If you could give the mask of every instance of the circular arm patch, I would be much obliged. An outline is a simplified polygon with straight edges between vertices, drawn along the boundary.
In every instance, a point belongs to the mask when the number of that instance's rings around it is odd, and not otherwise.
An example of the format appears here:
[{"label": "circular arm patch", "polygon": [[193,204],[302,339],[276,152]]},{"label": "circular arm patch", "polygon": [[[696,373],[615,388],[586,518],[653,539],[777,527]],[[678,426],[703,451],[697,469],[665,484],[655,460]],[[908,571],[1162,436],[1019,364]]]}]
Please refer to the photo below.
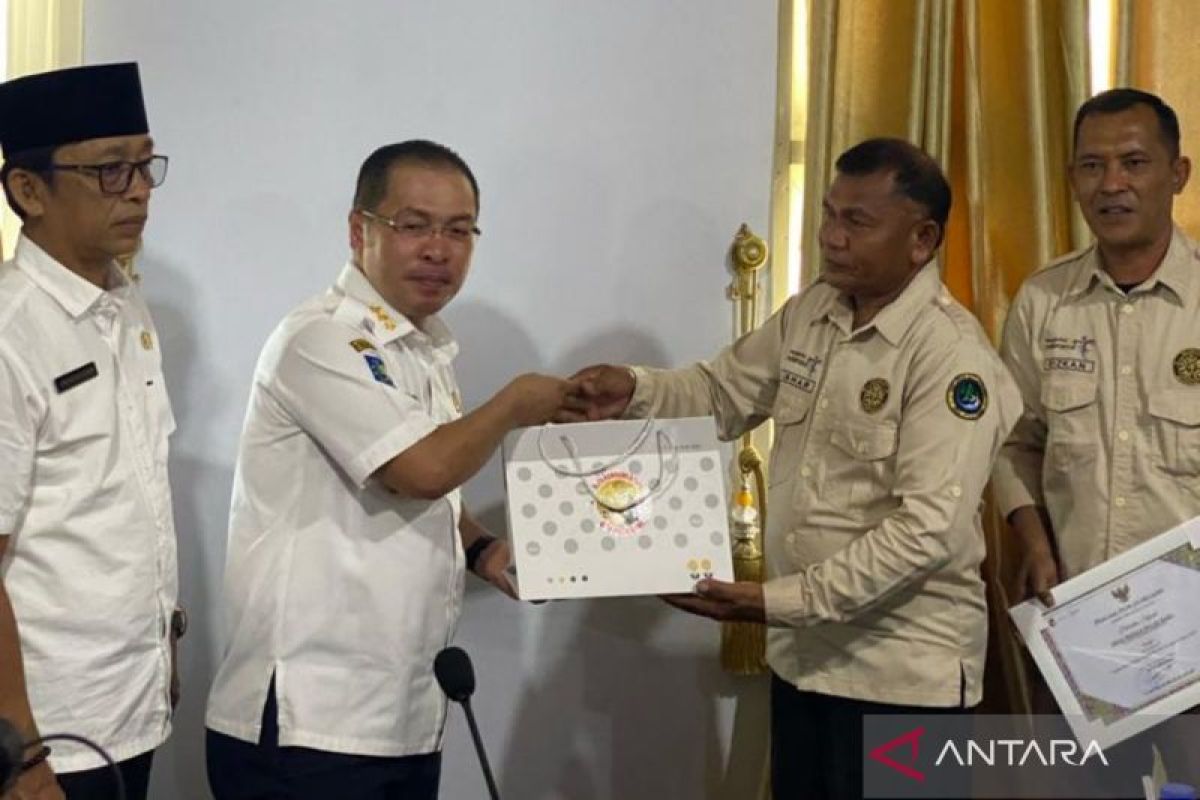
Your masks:
[{"label": "circular arm patch", "polygon": [[956,415],[964,419],[973,420],[980,418],[986,410],[988,402],[986,387],[982,379],[977,375],[969,373],[962,373],[953,378],[947,391],[947,404],[951,411]]}]

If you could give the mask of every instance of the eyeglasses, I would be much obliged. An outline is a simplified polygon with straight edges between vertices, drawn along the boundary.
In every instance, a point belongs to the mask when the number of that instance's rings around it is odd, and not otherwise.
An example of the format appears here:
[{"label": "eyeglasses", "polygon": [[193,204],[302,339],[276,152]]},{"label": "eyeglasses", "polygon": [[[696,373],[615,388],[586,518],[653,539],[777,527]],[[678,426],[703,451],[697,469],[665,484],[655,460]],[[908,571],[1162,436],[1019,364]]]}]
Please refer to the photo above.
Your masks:
[{"label": "eyeglasses", "polygon": [[159,187],[165,180],[168,167],[168,156],[155,155],[144,160],[135,162],[123,161],[116,161],[99,164],[50,164],[49,169],[54,170],[96,174],[102,194],[123,195],[131,185],[135,171],[141,175],[151,188]]},{"label": "eyeglasses", "polygon": [[387,226],[403,238],[416,241],[439,235],[448,240],[460,244],[467,244],[482,233],[478,227],[467,221],[457,221],[444,225],[437,225],[427,219],[416,217],[398,219],[385,217],[361,208],[357,211],[368,219]]}]

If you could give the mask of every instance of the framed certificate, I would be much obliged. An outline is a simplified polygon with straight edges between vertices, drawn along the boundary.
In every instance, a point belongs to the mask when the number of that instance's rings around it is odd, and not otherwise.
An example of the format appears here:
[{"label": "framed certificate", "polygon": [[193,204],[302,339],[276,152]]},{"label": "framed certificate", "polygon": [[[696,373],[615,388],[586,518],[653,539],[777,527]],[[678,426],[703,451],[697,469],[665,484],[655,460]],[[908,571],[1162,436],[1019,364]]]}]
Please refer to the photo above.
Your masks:
[{"label": "framed certificate", "polygon": [[1048,608],[1034,598],[1012,608],[1010,614],[1080,743],[1095,740],[1102,748],[1116,744],[1200,703],[1200,520],[1199,516],[1053,588],[1054,606]]}]

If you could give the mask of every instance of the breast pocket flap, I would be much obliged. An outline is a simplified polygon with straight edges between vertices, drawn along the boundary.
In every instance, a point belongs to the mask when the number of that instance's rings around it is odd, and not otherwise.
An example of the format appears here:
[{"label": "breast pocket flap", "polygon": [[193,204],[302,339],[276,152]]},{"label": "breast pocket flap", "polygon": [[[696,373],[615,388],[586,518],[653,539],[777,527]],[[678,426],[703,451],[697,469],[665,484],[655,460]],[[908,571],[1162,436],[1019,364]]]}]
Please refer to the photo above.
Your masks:
[{"label": "breast pocket flap", "polygon": [[858,460],[871,461],[887,458],[893,455],[897,448],[897,426],[893,423],[875,423],[873,424],[846,424],[835,427],[831,433],[831,442],[847,454]]},{"label": "breast pocket flap", "polygon": [[1168,389],[1152,392],[1148,400],[1148,410],[1151,415],[1159,419],[1190,427],[1200,426],[1200,392],[1188,390]]},{"label": "breast pocket flap", "polygon": [[1047,410],[1055,412],[1066,412],[1087,406],[1095,402],[1097,398],[1097,382],[1093,379],[1073,379],[1071,380],[1049,380],[1043,385],[1041,401],[1043,405]]}]

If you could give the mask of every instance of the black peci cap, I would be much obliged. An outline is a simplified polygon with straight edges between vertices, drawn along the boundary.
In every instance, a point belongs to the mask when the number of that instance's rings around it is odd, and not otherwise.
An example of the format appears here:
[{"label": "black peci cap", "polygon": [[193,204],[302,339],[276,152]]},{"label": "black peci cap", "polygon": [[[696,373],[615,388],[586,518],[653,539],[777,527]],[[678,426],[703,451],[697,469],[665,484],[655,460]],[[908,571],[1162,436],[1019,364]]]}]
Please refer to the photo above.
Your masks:
[{"label": "black peci cap", "polygon": [[148,125],[137,63],[131,62],[72,68],[25,76],[0,84],[0,147],[7,156],[35,148],[52,147],[91,139],[148,133]]}]

